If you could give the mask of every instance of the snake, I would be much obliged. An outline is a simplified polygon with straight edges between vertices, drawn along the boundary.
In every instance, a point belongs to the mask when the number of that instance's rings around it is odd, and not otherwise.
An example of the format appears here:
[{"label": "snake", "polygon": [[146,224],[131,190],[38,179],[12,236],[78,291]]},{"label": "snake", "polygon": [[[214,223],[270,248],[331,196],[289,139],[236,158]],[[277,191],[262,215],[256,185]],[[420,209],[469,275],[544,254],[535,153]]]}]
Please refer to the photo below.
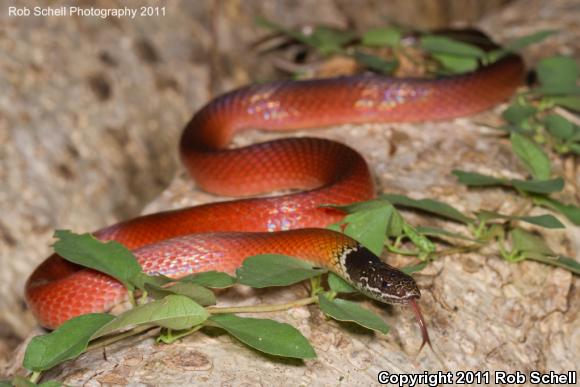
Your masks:
[{"label": "snake", "polygon": [[[106,227],[93,233],[101,241],[116,240],[131,249],[144,271],[152,275],[162,274],[174,278],[210,270],[234,272],[248,256],[269,253],[289,255],[336,273],[363,294],[384,303],[411,306],[419,322],[423,336],[423,344],[430,343],[426,325],[418,305],[421,293],[414,279],[400,270],[388,264],[354,239],[324,227],[342,220],[345,213],[322,204],[344,205],[376,198],[372,174],[363,156],[349,146],[331,140],[312,137],[290,137],[236,148],[230,146],[233,136],[247,129],[285,131],[352,124],[439,121],[470,115],[489,109],[510,97],[522,82],[525,71],[522,58],[513,52],[494,62],[467,73],[431,78],[399,78],[374,74],[362,74],[319,79],[277,81],[245,86],[217,97],[196,112],[183,131],[179,144],[181,159],[186,169],[201,189],[217,195],[241,197],[235,200],[216,202],[141,216]],[[25,300],[40,325],[52,329],[81,314],[107,311],[127,299],[127,291],[120,283],[105,274],[79,266],[53,254],[35,269],[25,284]],[[263,196],[269,192],[291,190],[276,196]]]}]

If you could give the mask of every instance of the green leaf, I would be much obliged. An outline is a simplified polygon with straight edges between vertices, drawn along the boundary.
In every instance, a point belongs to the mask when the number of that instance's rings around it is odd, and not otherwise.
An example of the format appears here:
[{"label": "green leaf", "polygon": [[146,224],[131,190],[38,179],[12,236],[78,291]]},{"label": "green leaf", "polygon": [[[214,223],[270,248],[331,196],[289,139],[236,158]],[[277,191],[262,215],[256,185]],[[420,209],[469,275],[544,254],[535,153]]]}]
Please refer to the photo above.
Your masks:
[{"label": "green leaf", "polygon": [[325,295],[321,294],[318,296],[320,309],[327,315],[338,321],[346,321],[355,323],[366,328],[374,330],[382,333],[387,334],[390,328],[381,318],[369,310],[362,307],[358,304],[350,301],[338,299],[329,300]]},{"label": "green leaf", "polygon": [[536,70],[541,86],[537,91],[544,94],[567,94],[578,93],[580,90],[576,85],[576,81],[579,71],[576,62],[573,58],[564,56],[556,56],[543,59],[536,65]]},{"label": "green leaf", "polygon": [[319,276],[327,272],[326,269],[316,267],[310,263],[299,259],[283,255],[273,254],[264,254],[247,258],[237,272],[238,283],[250,286],[256,288],[260,288],[274,286],[286,286],[303,281],[303,280]]},{"label": "green leaf", "polygon": [[341,222],[328,226],[329,229],[339,232],[342,232],[356,240],[375,254],[380,255],[388,232],[398,232],[401,226],[402,219],[398,213],[391,204],[383,200],[373,200],[365,202],[360,202],[345,206],[325,205],[321,207],[334,208],[349,213]]},{"label": "green leaf", "polygon": [[521,190],[532,193],[544,193],[544,194],[563,191],[564,185],[564,181],[561,177],[549,180],[524,180],[512,179],[508,183]]},{"label": "green leaf", "polygon": [[551,215],[547,214],[540,215],[536,216],[511,216],[505,215],[490,211],[483,210],[477,213],[479,219],[485,222],[495,219],[499,219],[516,220],[521,221],[551,229],[562,228],[566,228],[558,219]]},{"label": "green leaf", "polygon": [[508,43],[505,47],[489,52],[488,56],[492,62],[497,60],[502,57],[511,52],[515,52],[520,51],[527,46],[532,44],[537,43],[549,36],[559,31],[555,30],[544,30],[524,36],[513,41]]},{"label": "green leaf", "polygon": [[456,176],[461,184],[464,184],[470,186],[487,186],[504,185],[507,181],[504,179],[496,178],[491,176],[483,175],[478,173],[462,171],[463,170],[453,170],[452,174]]},{"label": "green leaf", "polygon": [[209,313],[201,306],[186,296],[178,295],[169,295],[163,299],[140,305],[121,314],[97,331],[91,338],[94,339],[111,333],[117,330],[137,325],[150,324],[172,329],[177,330],[188,329],[202,323],[209,317]]},{"label": "green leaf", "polygon": [[569,144],[571,151],[577,155],[580,155],[580,144]]},{"label": "green leaf", "polygon": [[349,215],[343,221],[348,224],[344,230],[345,234],[360,242],[364,246],[376,255],[380,255],[384,246],[389,220],[393,213],[393,208],[385,207],[382,207],[373,209],[360,211]]},{"label": "green leaf", "polygon": [[440,54],[445,54],[463,57],[474,58],[480,58],[484,57],[485,53],[482,49],[476,46],[441,36],[433,35],[423,35],[420,40],[420,46],[425,50],[431,53]]},{"label": "green leaf", "polygon": [[213,315],[208,319],[243,343],[262,352],[273,355],[292,358],[305,359],[316,358],[316,353],[306,338],[295,328],[288,324],[266,319],[243,318],[229,314]]},{"label": "green leaf", "polygon": [[548,157],[539,146],[527,138],[517,133],[512,132],[511,137],[511,141],[512,149],[535,179],[540,180],[547,180],[550,178],[551,170],[551,164]]},{"label": "green leaf", "polygon": [[383,47],[385,46],[394,47],[399,45],[401,40],[401,30],[391,27],[380,27],[378,28],[372,29],[364,33],[361,39],[361,44],[366,46],[375,47]]},{"label": "green leaf", "polygon": [[4,381],[0,381],[0,387],[55,387],[59,387],[64,385],[59,382],[54,380],[41,383],[42,384],[36,384],[21,376],[15,376],[13,380]]},{"label": "green leaf", "polygon": [[433,54],[433,57],[439,62],[440,62],[444,69],[456,74],[468,72],[476,70],[478,67],[478,59],[475,58],[458,56],[443,54]]},{"label": "green leaf", "polygon": [[580,275],[580,263],[572,258],[564,256],[554,257],[546,256],[539,254],[531,254],[525,258],[539,262],[566,269],[577,275]]},{"label": "green leaf", "polygon": [[578,96],[554,96],[549,98],[549,100],[553,103],[557,105],[573,111],[580,112],[580,97]]},{"label": "green leaf", "polygon": [[56,230],[55,237],[60,239],[53,246],[56,253],[70,261],[106,274],[116,279],[124,285],[128,290],[134,290],[135,287],[132,279],[138,276],[142,271],[141,267],[133,255],[126,247],[119,243],[114,241],[104,242],[99,241],[90,234],[75,234],[67,230]]},{"label": "green leaf", "polygon": [[406,274],[410,275],[416,272],[423,270],[430,262],[428,261],[423,261],[415,265],[412,265],[401,268],[401,271],[405,273]]},{"label": "green leaf", "polygon": [[545,206],[566,216],[570,221],[576,225],[580,225],[580,207],[566,204],[562,203],[555,199],[544,196],[537,195],[532,197],[535,204]]},{"label": "green leaf", "polygon": [[24,357],[23,366],[28,369],[37,372],[47,370],[67,360],[75,358],[86,350],[89,341],[94,333],[113,319],[114,317],[108,314],[85,314],[69,320],[52,332],[48,334],[34,337],[27,346]]},{"label": "green leaf", "polygon": [[370,70],[375,71],[379,73],[388,75],[392,74],[398,65],[398,60],[386,60],[378,56],[364,53],[359,51],[355,51],[353,55],[356,61]]},{"label": "green leaf", "polygon": [[555,114],[550,114],[544,118],[544,122],[548,131],[555,137],[565,141],[569,139],[574,135],[575,129],[573,124],[565,118],[559,115]]},{"label": "green leaf", "polygon": [[513,51],[518,51],[532,44],[538,43],[546,38],[551,35],[555,34],[558,30],[542,30],[537,32],[527,35],[517,39],[506,44],[506,48]]},{"label": "green leaf", "polygon": [[317,26],[311,35],[307,36],[307,38],[311,45],[315,47],[322,55],[328,55],[340,52],[342,51],[343,46],[353,40],[356,36],[352,31],[335,29],[327,27]]},{"label": "green leaf", "polygon": [[512,245],[513,249],[519,252],[528,253],[537,253],[543,255],[551,256],[555,256],[554,252],[547,246],[544,240],[540,237],[534,234],[524,230],[520,228],[515,228],[510,232],[510,236],[512,241]]},{"label": "green leaf", "polygon": [[186,282],[195,284],[206,287],[213,288],[226,288],[231,286],[235,284],[236,280],[235,278],[225,273],[216,271],[209,271],[207,272],[197,273],[180,278],[178,282]]},{"label": "green leaf", "polygon": [[459,182],[468,186],[498,186],[514,187],[523,191],[533,193],[549,193],[558,192],[562,190],[564,186],[564,180],[561,178],[557,178],[549,180],[526,180],[512,179],[510,180],[497,178],[485,175],[457,170],[451,172],[457,177]]},{"label": "green leaf", "polygon": [[171,294],[186,296],[202,306],[215,305],[216,303],[216,299],[214,293],[206,288],[196,284],[187,282],[179,282],[170,286],[162,287],[150,284],[145,285],[145,289],[156,299],[161,299]]},{"label": "green leaf", "polygon": [[436,247],[434,243],[430,241],[427,237],[418,233],[411,225],[405,223],[403,227],[404,234],[413,242],[421,252],[427,253],[431,253],[435,251]]},{"label": "green leaf", "polygon": [[507,109],[502,112],[502,118],[508,122],[514,125],[519,126],[523,125],[528,119],[532,117],[536,114],[537,110],[535,107],[529,104],[516,101],[510,105]]},{"label": "green leaf", "polygon": [[331,290],[337,293],[353,293],[358,291],[342,278],[335,274],[330,271],[328,275],[328,280],[329,286]]},{"label": "green leaf", "polygon": [[54,381],[50,381],[44,382],[38,385],[40,387],[56,387],[65,386],[61,383],[53,380]]},{"label": "green leaf", "polygon": [[467,224],[472,223],[473,219],[465,215],[453,207],[445,203],[436,200],[428,199],[413,199],[403,195],[393,194],[384,194],[379,197],[386,200],[396,206],[401,206],[421,210],[433,214],[438,215],[444,218]]}]

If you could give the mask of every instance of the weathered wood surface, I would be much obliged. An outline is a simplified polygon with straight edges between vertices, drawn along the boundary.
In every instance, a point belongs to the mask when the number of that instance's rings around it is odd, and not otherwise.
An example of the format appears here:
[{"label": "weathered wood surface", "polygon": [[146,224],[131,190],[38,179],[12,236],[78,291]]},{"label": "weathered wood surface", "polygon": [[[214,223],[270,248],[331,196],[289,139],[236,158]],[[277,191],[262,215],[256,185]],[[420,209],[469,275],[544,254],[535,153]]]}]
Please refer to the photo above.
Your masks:
[{"label": "weathered wood surface", "polygon": [[[107,33],[85,20],[79,22],[94,41],[81,44],[69,24],[47,20],[29,20],[30,30],[7,29],[13,39],[0,39],[0,49],[13,57],[4,74],[7,91],[0,98],[0,132],[14,147],[3,147],[1,166],[9,184],[2,190],[9,216],[3,215],[0,227],[2,259],[12,264],[2,277],[1,308],[7,311],[2,318],[25,333],[31,325],[30,319],[24,320],[18,301],[25,273],[48,252],[47,243],[53,228],[95,229],[133,211],[160,189],[175,164],[174,153],[167,153],[191,112],[205,102],[215,90],[225,90],[249,80],[253,69],[264,67],[242,46],[260,34],[251,24],[252,15],[263,12],[272,19],[284,20],[290,8],[231,2],[217,11],[209,6],[188,7],[187,12],[171,14],[173,21],[140,20],[136,26],[125,20],[115,21]],[[580,354],[579,280],[568,272],[534,263],[506,264],[491,250],[484,255],[473,254],[444,258],[416,276],[423,291],[422,304],[436,349],[441,355],[444,365],[428,350],[414,358],[421,339],[411,313],[404,309],[369,305],[394,326],[389,336],[372,335],[325,320],[316,308],[303,308],[268,316],[295,325],[313,342],[319,359],[302,364],[276,361],[253,352],[227,337],[198,334],[172,346],[156,346],[153,340],[140,338],[119,344],[86,355],[47,374],[72,385],[127,384],[174,385],[189,384],[255,385],[276,383],[329,385],[374,384],[378,371],[407,372],[466,369],[545,370],[564,371],[578,369]],[[509,212],[520,204],[517,198],[501,190],[469,191],[455,183],[449,172],[455,168],[484,172],[495,171],[515,177],[525,176],[507,145],[479,123],[494,123],[500,108],[471,118],[442,123],[350,126],[318,131],[313,134],[346,142],[364,154],[375,172],[380,191],[438,198],[466,210],[488,209]],[[560,53],[579,57],[578,4],[571,0],[550,2],[530,1],[519,2],[480,24],[501,41],[540,29],[559,28],[563,33],[527,52],[530,64],[547,54]],[[144,210],[150,212],[221,199],[197,191],[181,169],[168,188]],[[226,293],[224,300],[229,303],[281,302],[305,295],[305,287],[297,286],[289,290],[251,292],[243,289]],[[348,18],[333,2],[313,2],[307,7],[293,10],[293,21],[321,21],[343,26]],[[580,252],[580,230],[569,226],[566,231],[549,233],[552,248],[578,258]],[[567,200],[578,198],[580,181],[577,161],[555,166],[568,177]],[[209,50],[212,34],[205,16],[217,12],[220,47]],[[238,139],[239,143],[254,142],[277,136],[250,132]],[[13,374],[22,354],[21,348],[0,373]],[[72,59],[52,53],[75,48],[79,53]],[[219,64],[219,72],[208,72],[207,57]],[[46,47],[43,43],[47,27],[53,34]],[[415,218],[425,225],[434,225],[434,219]],[[41,84],[50,91],[45,94],[35,93]],[[69,151],[51,152],[51,146]],[[187,29],[172,30],[178,25],[187,25]],[[100,201],[103,196],[113,197],[112,201]],[[68,70],[53,74],[55,67]],[[41,118],[44,125],[31,125]],[[406,261],[389,259],[397,265]],[[64,125],[69,131],[56,130]]]}]

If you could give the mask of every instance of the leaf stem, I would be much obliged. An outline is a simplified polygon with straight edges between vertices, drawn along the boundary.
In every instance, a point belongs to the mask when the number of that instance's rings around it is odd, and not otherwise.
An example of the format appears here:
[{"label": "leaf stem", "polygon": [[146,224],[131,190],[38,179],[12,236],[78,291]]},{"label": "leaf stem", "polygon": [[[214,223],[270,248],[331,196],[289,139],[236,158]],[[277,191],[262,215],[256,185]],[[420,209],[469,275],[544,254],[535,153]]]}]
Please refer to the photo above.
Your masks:
[{"label": "leaf stem", "polygon": [[124,332],[108,337],[101,339],[95,341],[90,343],[85,352],[91,350],[101,348],[114,343],[128,337],[134,336],[152,329],[159,328],[158,326],[146,325],[138,326],[134,328]]},{"label": "leaf stem", "polygon": [[312,296],[310,297],[296,300],[288,303],[280,304],[270,304],[249,306],[229,307],[207,307],[206,309],[209,313],[214,314],[239,313],[263,313],[281,311],[286,310],[297,307],[304,306],[316,303],[318,299],[318,296]]},{"label": "leaf stem", "polygon": [[29,381],[35,384],[37,384],[41,377],[42,373],[41,371],[33,371],[29,378]]}]

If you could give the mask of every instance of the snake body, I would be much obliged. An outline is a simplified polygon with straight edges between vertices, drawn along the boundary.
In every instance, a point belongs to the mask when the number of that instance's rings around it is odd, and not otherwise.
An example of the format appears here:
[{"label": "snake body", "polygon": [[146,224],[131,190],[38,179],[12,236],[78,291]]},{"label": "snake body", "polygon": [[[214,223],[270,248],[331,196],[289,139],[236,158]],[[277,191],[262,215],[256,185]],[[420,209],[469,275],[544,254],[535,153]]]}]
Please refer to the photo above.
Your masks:
[{"label": "snake body", "polygon": [[[419,313],[416,301],[421,294],[411,277],[384,263],[357,242],[342,234],[320,228],[340,220],[343,215],[336,210],[321,208],[321,204],[344,204],[372,199],[375,195],[371,174],[362,156],[344,144],[316,138],[295,138],[278,140],[232,149],[227,147],[234,134],[248,128],[281,131],[351,123],[441,120],[468,115],[487,109],[508,98],[522,81],[524,67],[520,56],[509,55],[496,62],[471,73],[436,79],[401,79],[369,75],[298,81],[283,81],[244,87],[215,98],[195,114],[183,132],[180,144],[181,157],[188,171],[203,190],[222,195],[251,196],[281,189],[298,189],[303,191],[274,197],[249,198],[203,205],[138,217],[97,231],[94,236],[102,240],[115,240],[132,249],[146,272],[178,277],[206,270],[233,271],[249,256],[264,253],[281,253],[304,259],[337,273],[362,292],[383,302],[409,304]],[[126,297],[125,289],[111,277],[73,264],[53,254],[35,270],[28,280],[25,293],[28,305],[41,325],[52,329],[71,318],[85,313],[106,311]]]}]

